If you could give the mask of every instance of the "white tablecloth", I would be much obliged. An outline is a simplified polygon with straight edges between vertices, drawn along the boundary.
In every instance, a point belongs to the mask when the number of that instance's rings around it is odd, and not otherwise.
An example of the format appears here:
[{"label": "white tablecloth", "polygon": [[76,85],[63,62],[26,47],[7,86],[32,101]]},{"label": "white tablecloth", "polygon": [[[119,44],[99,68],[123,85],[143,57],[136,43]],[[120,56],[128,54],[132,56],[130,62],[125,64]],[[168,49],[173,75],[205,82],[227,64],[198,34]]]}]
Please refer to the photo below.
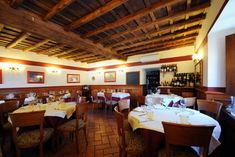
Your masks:
[{"label": "white tablecloth", "polygon": [[154,98],[160,97],[161,98],[162,98],[164,105],[168,106],[168,105],[172,100],[174,104],[176,102],[177,102],[183,99],[183,97],[177,95],[171,94],[172,95],[160,94],[150,94],[152,95],[147,95],[145,98],[145,104],[152,105],[156,105],[154,102]]},{"label": "white tablecloth", "polygon": [[[118,92],[114,92],[113,94],[112,92],[112,97],[122,99],[128,97],[130,97],[130,94],[128,93]],[[105,97],[104,93],[102,92],[98,92],[97,95],[99,97]]]},{"label": "white tablecloth", "polygon": [[75,111],[76,109],[76,104],[75,102],[71,102],[63,103],[54,102],[50,104],[45,104],[29,105],[21,107],[13,112],[16,112],[14,113],[25,112],[29,112],[41,110],[46,110],[44,116],[52,116],[64,118],[67,117],[65,118],[69,119]]},{"label": "white tablecloth", "polygon": [[214,119],[210,117],[195,110],[186,108],[182,109],[182,108],[169,107],[165,107],[161,105],[153,105],[155,106],[139,107],[130,112],[128,116],[128,120],[133,129],[134,130],[139,128],[143,128],[157,131],[163,133],[164,133],[163,124],[162,126],[162,121],[178,123],[187,123],[193,125],[212,125],[216,126],[213,131],[212,137],[213,136],[215,140],[216,138],[216,142],[211,142],[210,147],[209,153],[211,153],[216,147],[220,145],[220,143],[218,140],[220,136],[221,132],[221,128],[218,122]]},{"label": "white tablecloth", "polygon": [[0,104],[5,103],[5,100],[0,100]]}]

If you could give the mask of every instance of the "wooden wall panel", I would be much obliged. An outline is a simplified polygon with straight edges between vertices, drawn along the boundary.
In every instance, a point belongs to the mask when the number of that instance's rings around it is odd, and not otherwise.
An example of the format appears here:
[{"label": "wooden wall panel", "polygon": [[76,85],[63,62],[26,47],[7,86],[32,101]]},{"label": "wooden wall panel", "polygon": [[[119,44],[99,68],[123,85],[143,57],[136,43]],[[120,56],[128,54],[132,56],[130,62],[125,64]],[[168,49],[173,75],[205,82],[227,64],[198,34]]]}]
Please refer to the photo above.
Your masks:
[{"label": "wooden wall panel", "polygon": [[235,34],[227,36],[226,37],[226,93],[231,95],[235,95],[235,66],[234,62],[235,54]]},{"label": "wooden wall panel", "polygon": [[22,96],[31,92],[34,92],[40,95],[40,94],[44,93],[48,93],[49,91],[53,91],[57,92],[59,91],[66,90],[64,91],[68,90],[72,93],[79,91],[83,90],[82,89],[82,86],[49,86],[47,87],[36,87],[14,88],[6,88],[0,89],[0,98],[3,97],[9,93],[13,93],[17,96]]},{"label": "wooden wall panel", "polygon": [[134,99],[139,96],[142,96],[143,94],[143,85],[91,85],[91,90],[96,90],[94,89],[101,90],[103,89],[108,90],[106,89],[115,90],[126,90],[126,92],[130,93],[132,99],[133,97]]}]

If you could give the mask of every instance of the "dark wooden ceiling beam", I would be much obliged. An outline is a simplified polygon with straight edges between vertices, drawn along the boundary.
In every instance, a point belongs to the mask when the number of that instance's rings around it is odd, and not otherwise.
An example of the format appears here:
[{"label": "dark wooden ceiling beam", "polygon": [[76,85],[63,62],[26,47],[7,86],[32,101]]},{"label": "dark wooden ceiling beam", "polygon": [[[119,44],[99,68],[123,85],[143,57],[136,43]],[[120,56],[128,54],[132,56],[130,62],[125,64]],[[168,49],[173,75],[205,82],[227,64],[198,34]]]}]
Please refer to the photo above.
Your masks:
[{"label": "dark wooden ceiling beam", "polygon": [[5,9],[0,9],[0,21],[4,21],[4,24],[20,29],[24,31],[27,31],[34,34],[38,34],[39,33],[45,37],[43,38],[47,38],[57,42],[65,44],[72,47],[79,47],[92,53],[101,55],[107,58],[114,58],[119,59],[126,60],[126,57],[123,56],[116,53],[116,52],[109,49],[105,48],[100,44],[95,44],[90,40],[86,39],[82,39],[78,34],[71,32],[67,32],[60,26],[49,21],[43,21],[39,16],[29,12],[20,8],[16,10],[9,7],[9,5],[2,1],[0,1],[0,6],[4,8]]},{"label": "dark wooden ceiling beam", "polygon": [[186,9],[188,10],[181,11],[174,13],[171,14],[157,19],[155,21],[149,22],[140,26],[138,26],[134,28],[128,29],[124,31],[120,32],[116,34],[111,35],[100,40],[97,42],[101,42],[102,43],[112,39],[118,38],[122,35],[124,35],[138,31],[142,29],[143,28],[147,28],[157,24],[157,25],[169,20],[169,19],[173,19],[184,15],[187,14],[192,14],[192,13],[200,11],[205,9],[209,7],[210,6],[210,2],[206,2],[206,3],[201,4],[192,8]]},{"label": "dark wooden ceiling beam", "polygon": [[3,24],[0,24],[0,32],[3,30],[4,26]]},{"label": "dark wooden ceiling beam", "polygon": [[50,56],[56,56],[65,55],[77,50],[79,50],[79,48],[73,48],[69,49],[65,51],[55,53],[47,55]]},{"label": "dark wooden ceiling beam", "polygon": [[19,43],[27,38],[27,37],[31,34],[27,32],[23,32],[22,34],[21,32],[21,35],[15,38],[11,43],[6,46],[6,48],[11,48],[15,46]]},{"label": "dark wooden ceiling beam", "polygon": [[189,41],[189,44],[188,42],[175,44],[176,45],[167,45],[162,47],[150,49],[142,51],[134,52],[130,53],[126,53],[125,56],[131,56],[141,54],[146,54],[155,52],[167,50],[172,49],[184,47],[189,46],[193,46],[194,42],[193,41]]},{"label": "dark wooden ceiling beam", "polygon": [[[77,51],[73,53],[68,54],[70,55],[64,56],[62,57],[65,59],[72,59],[85,55],[91,55],[91,53],[87,53],[86,51],[78,51],[77,53]],[[92,55],[94,55],[93,53]]]},{"label": "dark wooden ceiling beam", "polygon": [[172,4],[176,3],[183,0],[173,0],[175,1],[170,0],[166,0],[164,1],[160,1],[153,4],[149,7],[141,10],[129,15],[119,19],[111,23],[105,25],[94,30],[90,31],[83,36],[84,37],[86,38],[99,33],[110,29],[115,28],[131,21],[139,18],[149,13],[150,12],[155,10],[166,6]]},{"label": "dark wooden ceiling beam", "polygon": [[[168,31],[173,29],[173,30],[183,26],[188,25],[196,24],[200,22],[205,19],[206,16],[204,14],[203,16],[187,20],[186,20],[182,22],[176,23],[172,25],[167,26],[162,28],[158,28],[160,29],[147,33],[151,35],[148,36],[154,37],[159,36],[159,33],[161,33],[168,30]],[[146,39],[146,38],[145,34],[141,34],[135,37],[130,38],[122,40],[123,41],[114,44],[108,45],[106,46],[109,47],[114,47],[118,45],[127,43],[128,42],[134,42],[138,40],[142,40]]]},{"label": "dark wooden ceiling beam", "polygon": [[42,19],[47,20],[53,17],[53,16],[61,11],[75,1],[76,0],[60,0],[47,14],[47,15]]},{"label": "dark wooden ceiling beam", "polygon": [[166,44],[168,44],[176,42],[183,42],[187,40],[195,40],[195,39],[197,36],[197,34],[191,34],[193,35],[184,36],[176,38],[163,41],[155,42],[157,43],[152,43],[147,45],[134,48],[133,48],[129,50],[121,51],[118,53],[123,54],[133,52],[148,49],[160,46]]},{"label": "dark wooden ceiling beam", "polygon": [[171,38],[184,35],[192,34],[196,32],[198,32],[201,27],[202,26],[193,26],[193,27],[183,30],[182,30],[172,33],[164,35],[159,38],[147,40],[148,41],[143,41],[135,43],[131,44],[133,45],[124,46],[120,46],[114,49],[118,51],[126,49],[132,49],[130,48],[146,45],[152,43],[161,41],[166,40],[170,38]]},{"label": "dark wooden ceiling beam", "polygon": [[96,55],[92,54],[82,54],[84,55],[80,55],[74,58],[76,60],[74,61],[79,60],[89,57],[92,57]]},{"label": "dark wooden ceiling beam", "polygon": [[11,7],[16,9],[17,8],[25,1],[23,0],[8,0],[8,2]]},{"label": "dark wooden ceiling beam", "polygon": [[26,48],[22,51],[29,51],[37,48],[49,42],[51,40],[47,39],[44,39],[46,40],[43,40],[40,42],[32,46]]},{"label": "dark wooden ceiling beam", "polygon": [[64,28],[67,30],[71,30],[77,28],[82,25],[91,21],[110,11],[128,1],[126,0],[113,0],[111,1],[99,8],[92,12],[77,20],[73,22],[69,25]]},{"label": "dark wooden ceiling beam", "polygon": [[56,45],[48,49],[42,50],[36,53],[45,54],[47,55],[50,54],[50,52],[55,51],[59,49],[64,47],[66,45],[62,44],[58,44],[60,45]]}]

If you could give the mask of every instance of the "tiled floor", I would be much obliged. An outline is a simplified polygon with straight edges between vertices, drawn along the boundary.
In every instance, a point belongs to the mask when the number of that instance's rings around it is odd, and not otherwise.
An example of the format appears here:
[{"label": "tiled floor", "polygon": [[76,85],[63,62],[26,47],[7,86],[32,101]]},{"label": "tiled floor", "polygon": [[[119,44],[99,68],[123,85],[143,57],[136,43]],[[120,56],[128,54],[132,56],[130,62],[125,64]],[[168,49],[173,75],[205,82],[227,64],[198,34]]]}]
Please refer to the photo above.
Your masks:
[{"label": "tiled floor", "polygon": [[[44,151],[45,157],[114,157],[119,156],[119,148],[117,142],[117,138],[118,138],[117,134],[115,116],[114,117],[114,112],[110,111],[106,111],[102,109],[96,108],[92,111],[92,104],[88,104],[90,105],[90,109],[88,113],[88,123],[87,127],[88,139],[88,144],[86,147],[83,131],[81,130],[79,134],[79,140],[80,138],[79,145],[79,154],[76,153],[75,142],[67,140],[64,144],[60,145],[57,150],[53,149],[52,150],[53,146],[50,144],[52,143],[47,143],[44,148]],[[34,157],[38,156],[38,152],[37,148],[32,150],[26,150],[22,152],[22,157]],[[9,151],[9,157],[13,157],[14,155],[13,151]]]}]

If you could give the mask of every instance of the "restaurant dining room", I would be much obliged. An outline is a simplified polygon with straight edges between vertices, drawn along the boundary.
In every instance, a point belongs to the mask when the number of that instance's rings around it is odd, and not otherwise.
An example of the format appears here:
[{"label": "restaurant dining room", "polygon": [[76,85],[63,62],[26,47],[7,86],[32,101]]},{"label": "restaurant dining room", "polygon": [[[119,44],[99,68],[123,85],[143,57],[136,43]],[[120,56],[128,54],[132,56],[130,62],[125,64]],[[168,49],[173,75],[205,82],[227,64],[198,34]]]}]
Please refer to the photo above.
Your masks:
[{"label": "restaurant dining room", "polygon": [[0,0],[0,151],[0,157],[132,157],[233,157],[235,142],[235,65],[234,61],[235,55],[235,0]]}]

